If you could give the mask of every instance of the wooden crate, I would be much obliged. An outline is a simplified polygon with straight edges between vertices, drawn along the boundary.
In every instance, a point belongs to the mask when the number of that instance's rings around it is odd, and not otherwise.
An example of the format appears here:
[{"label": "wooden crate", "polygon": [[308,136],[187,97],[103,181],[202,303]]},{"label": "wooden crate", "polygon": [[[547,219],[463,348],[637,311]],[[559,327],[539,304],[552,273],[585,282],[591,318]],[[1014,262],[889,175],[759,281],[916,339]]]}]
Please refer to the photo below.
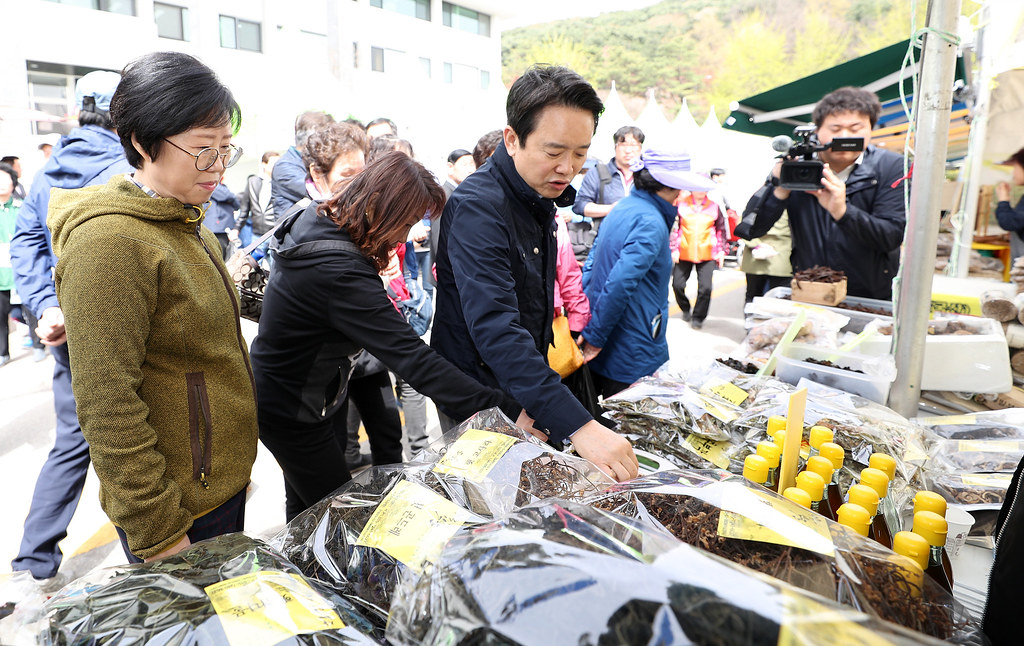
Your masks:
[{"label": "wooden crate", "polygon": [[835,306],[846,298],[847,290],[847,281],[844,277],[842,281],[835,283],[825,283],[806,281],[798,281],[794,278],[791,282],[791,297],[793,301],[831,306]]}]

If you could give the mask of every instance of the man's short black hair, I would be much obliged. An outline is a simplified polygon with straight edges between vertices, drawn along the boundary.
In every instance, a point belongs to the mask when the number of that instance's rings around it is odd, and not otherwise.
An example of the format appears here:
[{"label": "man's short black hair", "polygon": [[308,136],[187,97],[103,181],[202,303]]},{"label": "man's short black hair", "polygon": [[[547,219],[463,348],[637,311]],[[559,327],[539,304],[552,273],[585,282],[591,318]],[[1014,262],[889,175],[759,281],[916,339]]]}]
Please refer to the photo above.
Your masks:
[{"label": "man's short black hair", "polygon": [[877,124],[881,110],[881,105],[876,95],[873,92],[850,86],[837,89],[828,94],[819,101],[812,112],[812,119],[815,125],[819,127],[828,116],[839,113],[851,112],[868,116],[872,129]]},{"label": "man's short black hair", "polygon": [[725,175],[726,173],[725,169],[721,168],[713,168],[709,171],[709,175],[712,179],[717,176]]},{"label": "man's short black hair", "polygon": [[369,130],[368,129],[372,127],[377,125],[386,124],[390,127],[392,134],[397,137],[398,133],[398,128],[394,121],[388,118],[383,117],[379,117],[367,123],[365,129]]},{"label": "man's short black hair", "polygon": [[140,168],[144,158],[131,142],[133,137],[152,160],[157,159],[165,138],[199,127],[217,127],[229,123],[236,134],[241,123],[241,111],[231,92],[209,67],[190,55],[178,52],[154,52],[140,57],[129,63],[122,72],[122,78],[112,98],[109,113],[122,144],[128,162],[135,168]]},{"label": "man's short black hair", "polygon": [[108,113],[102,112],[80,111],[78,117],[79,126],[85,126],[89,125],[98,126],[110,130],[114,129],[113,123]]},{"label": "man's short black hair", "polygon": [[0,163],[11,164],[20,159],[18,156],[10,155],[0,158]]},{"label": "man's short black hair", "polygon": [[635,126],[623,126],[616,131],[613,136],[614,143],[618,144],[625,141],[626,137],[633,136],[636,141],[641,144],[645,142],[645,136],[641,129]]},{"label": "man's short black hair", "polygon": [[507,121],[523,144],[536,127],[537,118],[541,111],[550,106],[562,106],[584,110],[593,113],[595,133],[599,118],[604,109],[603,103],[592,86],[577,73],[566,67],[546,65],[533,65],[510,87],[506,105]]},{"label": "man's short black hair", "polygon": [[646,168],[633,173],[633,182],[634,186],[650,194],[654,194],[663,189],[669,188],[654,178]]}]

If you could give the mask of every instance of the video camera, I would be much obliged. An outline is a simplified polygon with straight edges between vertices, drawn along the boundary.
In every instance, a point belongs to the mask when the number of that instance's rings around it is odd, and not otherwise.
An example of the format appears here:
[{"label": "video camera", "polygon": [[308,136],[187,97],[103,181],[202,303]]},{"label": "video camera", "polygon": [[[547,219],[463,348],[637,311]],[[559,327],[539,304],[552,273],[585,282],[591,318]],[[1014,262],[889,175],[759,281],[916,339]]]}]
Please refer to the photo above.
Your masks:
[{"label": "video camera", "polygon": [[797,142],[785,135],[774,138],[772,142],[773,149],[782,153],[783,161],[780,172],[779,187],[790,190],[813,191],[823,188],[821,182],[825,163],[815,158],[817,152],[829,150],[837,151],[862,151],[864,147],[864,138],[835,138],[828,144],[821,145],[816,134],[816,127],[811,124],[794,128],[794,136],[798,138]]}]

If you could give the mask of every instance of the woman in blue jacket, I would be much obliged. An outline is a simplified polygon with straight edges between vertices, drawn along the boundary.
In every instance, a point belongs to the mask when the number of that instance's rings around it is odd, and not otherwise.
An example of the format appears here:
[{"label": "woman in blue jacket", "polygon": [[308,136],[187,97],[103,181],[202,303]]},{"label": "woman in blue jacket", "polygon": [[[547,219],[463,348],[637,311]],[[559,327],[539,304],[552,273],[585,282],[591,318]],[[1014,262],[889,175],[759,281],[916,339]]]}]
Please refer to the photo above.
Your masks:
[{"label": "woman in blue jacket", "polygon": [[620,201],[606,218],[583,271],[583,285],[591,304],[591,320],[582,333],[584,357],[589,363],[598,392],[605,397],[613,395],[640,378],[651,374],[670,357],[664,331],[668,316],[667,293],[672,264],[669,246],[669,235],[677,212],[674,204],[681,190],[707,191],[712,185],[710,180],[690,171],[690,159],[686,153],[648,150],[633,165],[634,188],[630,195]]}]

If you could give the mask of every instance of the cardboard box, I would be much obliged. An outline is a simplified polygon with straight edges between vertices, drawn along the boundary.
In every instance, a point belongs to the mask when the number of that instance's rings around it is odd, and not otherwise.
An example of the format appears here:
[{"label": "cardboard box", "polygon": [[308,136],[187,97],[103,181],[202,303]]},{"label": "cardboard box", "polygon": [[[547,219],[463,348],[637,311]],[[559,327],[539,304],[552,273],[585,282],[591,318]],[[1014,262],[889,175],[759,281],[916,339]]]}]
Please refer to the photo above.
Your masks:
[{"label": "cardboard box", "polygon": [[842,281],[835,283],[825,283],[805,281],[798,281],[794,278],[791,282],[791,298],[795,301],[830,306],[834,306],[841,302],[845,299],[847,291],[847,281],[844,277]]}]

